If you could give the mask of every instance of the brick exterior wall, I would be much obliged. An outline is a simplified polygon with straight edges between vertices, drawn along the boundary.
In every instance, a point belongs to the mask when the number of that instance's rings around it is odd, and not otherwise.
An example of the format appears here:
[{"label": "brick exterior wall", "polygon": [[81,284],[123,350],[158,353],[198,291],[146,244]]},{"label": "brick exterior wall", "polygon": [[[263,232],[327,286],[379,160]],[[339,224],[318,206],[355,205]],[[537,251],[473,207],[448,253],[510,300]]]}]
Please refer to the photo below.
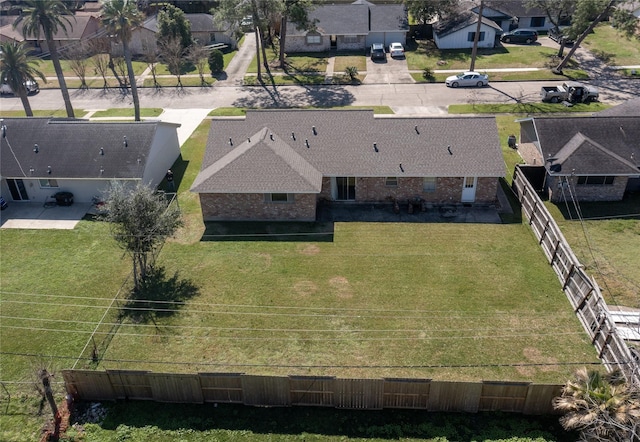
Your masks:
[{"label": "brick exterior wall", "polygon": [[[429,203],[459,203],[461,199],[463,178],[437,178],[435,192],[423,192],[423,179],[418,177],[406,178],[398,178],[398,185],[394,187],[386,186],[386,177],[372,177],[364,178],[356,178],[356,202],[386,202],[394,199],[405,200],[419,197]],[[498,178],[478,178],[475,203],[494,203],[497,199]],[[324,177],[319,198],[332,200],[331,191],[331,178]]]},{"label": "brick exterior wall", "polygon": [[[575,198],[579,201],[618,201],[622,200],[627,186],[628,177],[615,177],[613,184],[609,185],[576,185],[577,179],[573,176],[571,187]],[[549,194],[549,199],[553,202],[564,202],[566,196],[567,200],[571,200],[571,195],[567,189],[563,192],[558,186],[559,178],[547,175],[547,182]]]},{"label": "brick exterior wall", "polygon": [[[204,221],[280,220],[285,221],[313,221],[316,217],[316,202],[321,199],[332,200],[331,191],[331,178],[323,177],[321,193],[317,194],[295,194],[293,203],[266,203],[264,194],[199,194]],[[423,192],[423,178],[398,178],[398,185],[394,187],[386,186],[386,178],[356,178],[356,202],[388,202],[394,199],[401,201],[418,197],[428,203],[439,204],[460,203],[462,192],[462,178],[437,178],[435,192]],[[494,203],[497,198],[496,194],[498,182],[497,178],[478,178],[475,203]]]},{"label": "brick exterior wall", "polygon": [[232,221],[253,220],[314,221],[316,217],[316,194],[294,194],[294,202],[282,203],[267,203],[263,194],[204,194],[199,194],[204,221]]},{"label": "brick exterior wall", "polygon": [[[290,53],[303,52],[325,52],[330,50],[331,42],[329,35],[321,35],[321,44],[307,44],[306,36],[287,36],[286,41],[286,52]],[[365,50],[366,36],[357,36],[357,41],[352,43],[345,43],[345,37],[338,35],[336,42],[336,50],[341,51],[354,51]]]}]

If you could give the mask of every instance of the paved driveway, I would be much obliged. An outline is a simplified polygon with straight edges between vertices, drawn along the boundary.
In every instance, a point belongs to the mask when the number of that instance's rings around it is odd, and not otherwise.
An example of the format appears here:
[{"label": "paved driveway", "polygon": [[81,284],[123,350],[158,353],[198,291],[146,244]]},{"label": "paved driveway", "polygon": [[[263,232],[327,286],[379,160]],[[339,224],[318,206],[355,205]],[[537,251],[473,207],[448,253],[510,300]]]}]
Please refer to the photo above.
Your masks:
[{"label": "paved driveway", "polygon": [[91,203],[75,203],[70,206],[61,206],[38,203],[9,201],[8,208],[0,212],[0,219],[1,229],[8,229],[12,228],[25,229],[74,229],[77,224],[87,213],[91,208]]},{"label": "paved driveway", "polygon": [[366,84],[386,84],[406,84],[415,83],[409,72],[407,62],[405,58],[392,58],[388,53],[387,55],[386,61],[374,61],[369,57],[366,58],[366,64],[367,74],[363,82]]}]

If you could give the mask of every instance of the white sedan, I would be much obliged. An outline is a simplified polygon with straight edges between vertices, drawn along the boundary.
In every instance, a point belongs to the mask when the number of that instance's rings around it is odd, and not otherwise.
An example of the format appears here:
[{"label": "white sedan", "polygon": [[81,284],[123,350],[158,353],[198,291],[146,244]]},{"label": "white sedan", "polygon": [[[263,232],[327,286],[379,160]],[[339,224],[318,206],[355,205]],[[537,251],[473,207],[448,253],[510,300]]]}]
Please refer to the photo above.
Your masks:
[{"label": "white sedan", "polygon": [[404,49],[404,48],[402,44],[398,42],[394,42],[389,45],[389,52],[392,58],[395,57],[400,57],[400,58],[405,56]]},{"label": "white sedan", "polygon": [[489,81],[488,75],[476,72],[468,71],[452,76],[448,77],[445,82],[447,86],[455,88],[461,86],[482,87],[488,85]]}]

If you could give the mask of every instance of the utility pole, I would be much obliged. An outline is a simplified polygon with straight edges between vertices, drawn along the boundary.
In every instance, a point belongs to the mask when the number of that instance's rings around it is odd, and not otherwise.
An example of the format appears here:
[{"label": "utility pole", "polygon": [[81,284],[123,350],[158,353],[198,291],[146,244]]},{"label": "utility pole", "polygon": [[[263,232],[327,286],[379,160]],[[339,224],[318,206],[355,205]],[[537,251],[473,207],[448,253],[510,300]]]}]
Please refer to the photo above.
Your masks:
[{"label": "utility pole", "polygon": [[478,12],[478,19],[473,45],[471,57],[470,71],[475,71],[475,64],[477,53],[477,49],[481,28],[482,20],[483,16],[482,16],[484,4],[484,0],[481,0]]}]

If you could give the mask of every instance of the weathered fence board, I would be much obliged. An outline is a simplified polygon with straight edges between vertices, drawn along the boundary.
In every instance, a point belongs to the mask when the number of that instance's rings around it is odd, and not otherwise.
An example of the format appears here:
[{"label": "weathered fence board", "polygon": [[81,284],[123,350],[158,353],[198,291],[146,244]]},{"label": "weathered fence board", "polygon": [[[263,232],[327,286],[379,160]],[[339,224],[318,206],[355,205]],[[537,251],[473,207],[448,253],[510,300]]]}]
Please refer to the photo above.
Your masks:
[{"label": "weathered fence board", "polygon": [[149,373],[149,382],[152,389],[153,397],[154,401],[163,402],[192,403],[203,403],[204,399],[198,375],[194,374],[180,374],[174,373],[170,374],[164,373]]},{"label": "weathered fence board", "polygon": [[335,377],[289,376],[290,384],[291,404],[303,406],[334,406],[334,385]]},{"label": "weathered fence board", "polygon": [[529,388],[529,383],[515,383],[493,382],[486,381],[482,385],[479,407],[479,411],[494,411],[499,410],[513,412],[522,412],[525,404]]},{"label": "weathered fence board", "polygon": [[383,392],[384,388],[382,379],[336,379],[334,382],[335,387],[334,394],[334,403],[337,408],[354,409],[383,409]]},{"label": "weathered fence board", "polygon": [[242,373],[199,373],[200,383],[202,390],[203,398],[205,402],[236,403],[244,403],[242,380],[241,381]]},{"label": "weathered fence board", "polygon": [[384,378],[383,405],[384,408],[398,408],[421,409],[428,409],[429,392],[431,381],[427,379],[406,379]]},{"label": "weathered fence board", "polygon": [[245,375],[241,378],[244,394],[244,403],[248,405],[265,406],[290,406],[291,402],[289,388],[289,379],[286,377]]},{"label": "weathered fence board", "polygon": [[479,407],[483,383],[458,382],[435,382],[431,385],[429,397],[429,411],[452,411],[477,412]]},{"label": "weathered fence board", "polygon": [[68,392],[74,397],[80,397],[88,401],[113,400],[116,396],[108,373],[86,370],[63,370],[62,375]]},{"label": "weathered fence board", "polygon": [[143,371],[109,370],[107,370],[117,399],[153,400],[153,393],[150,384],[149,371]]}]

